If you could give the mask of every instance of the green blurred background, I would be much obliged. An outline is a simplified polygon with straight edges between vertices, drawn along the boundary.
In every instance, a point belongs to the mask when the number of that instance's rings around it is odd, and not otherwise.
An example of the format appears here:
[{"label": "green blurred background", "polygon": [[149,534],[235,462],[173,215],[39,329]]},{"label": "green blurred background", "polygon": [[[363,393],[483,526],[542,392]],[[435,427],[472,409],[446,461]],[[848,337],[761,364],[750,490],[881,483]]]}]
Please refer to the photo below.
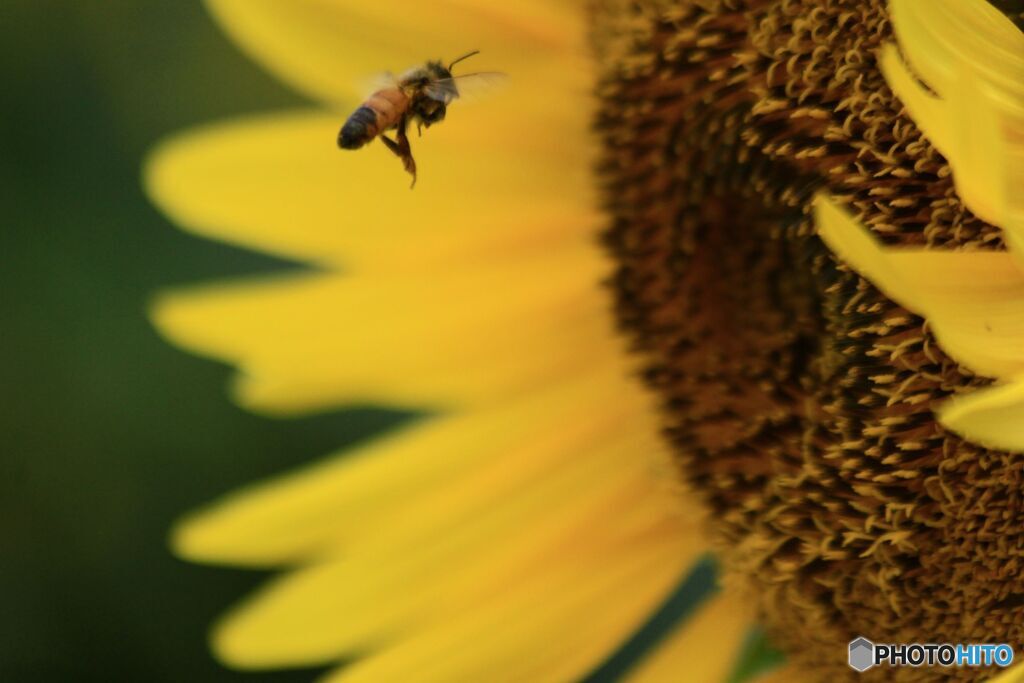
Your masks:
[{"label": "green blurred background", "polygon": [[271,421],[244,413],[226,400],[227,368],[183,354],[160,340],[144,318],[147,302],[155,291],[171,285],[294,266],[187,236],[156,212],[140,191],[140,163],[159,138],[199,123],[244,113],[300,105],[303,101],[247,61],[214,25],[198,0],[48,0],[1,0],[0,5],[0,204],[3,208],[1,287],[3,301],[0,374],[3,457],[0,463],[0,681],[309,681],[311,672],[247,675],[220,668],[208,654],[204,635],[215,616],[265,578],[260,574],[193,566],[172,558],[166,546],[167,530],[178,515],[240,485],[305,463],[394,422],[397,416],[367,410],[296,421]]}]

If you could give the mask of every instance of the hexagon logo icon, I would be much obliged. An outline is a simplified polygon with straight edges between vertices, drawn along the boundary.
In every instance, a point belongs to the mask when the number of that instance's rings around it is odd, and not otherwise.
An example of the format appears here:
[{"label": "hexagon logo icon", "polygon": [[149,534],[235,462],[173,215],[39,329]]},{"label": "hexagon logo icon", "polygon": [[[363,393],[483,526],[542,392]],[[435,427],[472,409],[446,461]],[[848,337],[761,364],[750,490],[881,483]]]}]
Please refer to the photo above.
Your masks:
[{"label": "hexagon logo icon", "polygon": [[863,637],[859,637],[849,643],[849,656],[848,660],[849,666],[859,672],[863,672],[874,666],[874,644],[870,641]]}]

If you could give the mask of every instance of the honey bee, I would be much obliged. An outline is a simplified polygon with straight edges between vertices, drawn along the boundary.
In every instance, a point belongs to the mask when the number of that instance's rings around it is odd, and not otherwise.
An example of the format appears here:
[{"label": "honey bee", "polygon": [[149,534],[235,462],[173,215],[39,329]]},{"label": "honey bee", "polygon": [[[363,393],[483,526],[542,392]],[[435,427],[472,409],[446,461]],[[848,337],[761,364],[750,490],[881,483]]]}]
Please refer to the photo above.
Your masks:
[{"label": "honey bee", "polygon": [[[460,97],[460,89],[470,84],[472,80],[491,80],[504,75],[497,72],[480,72],[453,77],[451,71],[456,64],[480,53],[476,49],[456,59],[445,67],[441,61],[428,61],[424,65],[412,68],[385,87],[377,90],[358,108],[349,117],[339,131],[338,147],[350,150],[359,149],[377,137],[402,161],[405,169],[413,178],[411,188],[416,185],[417,167],[411,152],[407,131],[410,122],[415,123],[419,132],[445,119],[448,104]],[[389,138],[384,132],[396,130],[395,139]]]}]

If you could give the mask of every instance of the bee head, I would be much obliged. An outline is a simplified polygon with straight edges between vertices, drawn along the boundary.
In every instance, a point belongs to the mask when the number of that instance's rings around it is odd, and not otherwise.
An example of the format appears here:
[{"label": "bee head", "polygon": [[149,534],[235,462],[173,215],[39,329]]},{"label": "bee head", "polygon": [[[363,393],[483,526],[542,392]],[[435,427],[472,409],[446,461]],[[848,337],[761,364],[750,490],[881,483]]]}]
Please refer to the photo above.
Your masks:
[{"label": "bee head", "polygon": [[431,81],[434,92],[433,98],[449,103],[460,95],[452,78],[451,70],[438,61],[427,62],[425,69],[429,81]]},{"label": "bee head", "polygon": [[[476,54],[480,51],[473,51],[457,58],[446,66],[441,61],[428,61],[423,69],[425,73],[424,81],[433,81],[437,93],[433,97],[446,104],[460,96],[452,75],[452,69],[454,65]],[[420,86],[426,86],[427,82],[422,82]]]},{"label": "bee head", "polygon": [[452,74],[449,68],[443,65],[443,63],[439,61],[431,61],[426,63],[426,70],[431,78],[437,80],[448,79],[452,78]]}]

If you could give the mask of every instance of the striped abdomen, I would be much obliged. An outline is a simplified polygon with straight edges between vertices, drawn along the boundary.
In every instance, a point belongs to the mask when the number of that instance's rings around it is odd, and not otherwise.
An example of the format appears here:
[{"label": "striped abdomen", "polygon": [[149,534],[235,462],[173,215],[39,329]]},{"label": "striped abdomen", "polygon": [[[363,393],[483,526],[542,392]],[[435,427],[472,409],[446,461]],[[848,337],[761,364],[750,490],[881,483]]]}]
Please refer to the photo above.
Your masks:
[{"label": "striped abdomen", "polygon": [[400,88],[390,88],[374,93],[349,117],[339,132],[338,145],[344,149],[357,149],[374,139],[379,134],[396,126],[409,105],[409,99]]}]

